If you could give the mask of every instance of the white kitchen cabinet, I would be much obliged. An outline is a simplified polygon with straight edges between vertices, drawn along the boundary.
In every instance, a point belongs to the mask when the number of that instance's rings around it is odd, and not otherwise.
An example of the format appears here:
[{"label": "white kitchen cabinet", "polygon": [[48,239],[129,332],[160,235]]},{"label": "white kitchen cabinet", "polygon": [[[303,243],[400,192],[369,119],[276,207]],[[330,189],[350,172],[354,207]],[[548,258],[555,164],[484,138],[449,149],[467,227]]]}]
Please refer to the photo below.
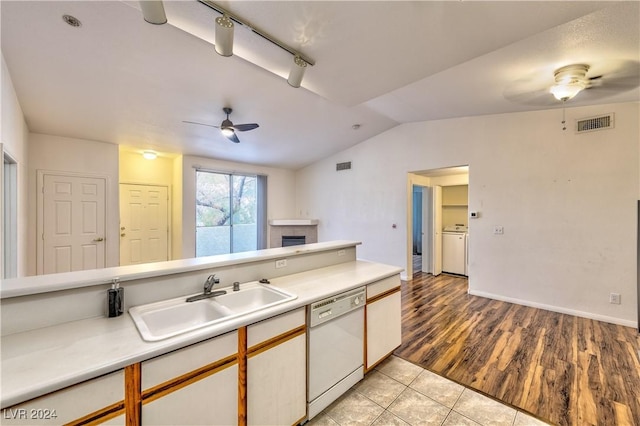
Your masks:
[{"label": "white kitchen cabinet", "polygon": [[173,352],[144,362],[141,370],[142,394],[141,425],[204,425],[232,425],[238,423],[238,332],[233,332]]},{"label": "white kitchen cabinet", "polygon": [[389,355],[401,344],[401,303],[400,280],[399,274],[367,285],[366,321],[366,340],[365,369],[368,370],[372,368]]},{"label": "white kitchen cabinet", "polygon": [[252,325],[247,327],[247,425],[286,425],[297,424],[306,417],[306,333],[305,308],[301,308]]},{"label": "white kitchen cabinet", "polygon": [[91,418],[102,424],[113,425],[124,425],[124,372],[121,370],[116,372],[63,389],[3,410],[1,424],[6,425],[44,425],[79,424],[81,420]]}]

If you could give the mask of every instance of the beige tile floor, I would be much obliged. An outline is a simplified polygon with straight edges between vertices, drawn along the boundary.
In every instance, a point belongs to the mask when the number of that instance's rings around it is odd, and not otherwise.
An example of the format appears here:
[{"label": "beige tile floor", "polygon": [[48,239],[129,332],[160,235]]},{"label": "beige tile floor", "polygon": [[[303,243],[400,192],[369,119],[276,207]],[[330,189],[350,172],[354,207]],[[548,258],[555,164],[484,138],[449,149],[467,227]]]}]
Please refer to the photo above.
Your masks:
[{"label": "beige tile floor", "polygon": [[445,426],[472,425],[492,426],[496,425],[537,426],[546,424],[526,414],[503,404],[395,356],[391,356],[372,371],[367,374],[365,378],[308,423],[307,426],[364,425],[384,426],[389,425],[441,425]]}]

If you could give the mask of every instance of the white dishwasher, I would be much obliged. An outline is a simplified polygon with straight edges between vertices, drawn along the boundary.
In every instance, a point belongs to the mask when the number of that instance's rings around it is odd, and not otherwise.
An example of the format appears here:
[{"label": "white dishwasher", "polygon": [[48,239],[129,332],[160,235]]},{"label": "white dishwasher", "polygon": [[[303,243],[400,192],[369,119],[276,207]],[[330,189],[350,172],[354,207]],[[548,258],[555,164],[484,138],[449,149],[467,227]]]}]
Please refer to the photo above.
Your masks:
[{"label": "white dishwasher", "polygon": [[364,377],[363,369],[364,327],[364,306],[366,298],[364,286],[314,303],[309,306],[308,360],[308,419],[310,420],[350,388]]}]

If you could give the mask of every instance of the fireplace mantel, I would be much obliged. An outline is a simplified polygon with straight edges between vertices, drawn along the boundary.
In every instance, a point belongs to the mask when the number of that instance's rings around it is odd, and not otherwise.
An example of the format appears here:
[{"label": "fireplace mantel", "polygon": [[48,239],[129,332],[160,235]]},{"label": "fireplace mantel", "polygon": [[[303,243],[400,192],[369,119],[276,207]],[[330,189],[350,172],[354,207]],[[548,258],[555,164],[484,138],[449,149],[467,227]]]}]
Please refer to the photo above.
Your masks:
[{"label": "fireplace mantel", "polygon": [[270,226],[315,226],[320,222],[316,219],[274,219],[269,221]]}]

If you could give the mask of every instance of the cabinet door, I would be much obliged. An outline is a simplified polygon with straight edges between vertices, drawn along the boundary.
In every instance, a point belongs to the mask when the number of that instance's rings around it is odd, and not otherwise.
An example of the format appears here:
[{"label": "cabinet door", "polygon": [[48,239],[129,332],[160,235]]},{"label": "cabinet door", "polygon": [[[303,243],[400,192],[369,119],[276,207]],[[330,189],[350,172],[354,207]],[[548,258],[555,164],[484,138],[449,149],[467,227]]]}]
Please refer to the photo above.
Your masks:
[{"label": "cabinet door", "polygon": [[122,370],[72,386],[3,410],[1,424],[6,425],[46,425],[75,424],[78,420],[90,417],[96,419],[103,424],[124,424],[124,374]]},{"label": "cabinet door", "polygon": [[252,425],[289,425],[297,423],[305,417],[306,413],[306,334],[302,334],[263,352],[248,358],[247,363],[247,424]]},{"label": "cabinet door", "polygon": [[401,344],[401,293],[398,291],[366,305],[366,321],[367,319],[366,340],[367,353],[366,360],[366,369],[370,369],[387,356]]},{"label": "cabinet door", "polygon": [[223,370],[189,384],[150,402],[142,404],[142,425],[236,425],[238,420],[237,407],[238,403],[237,382],[238,372],[237,363]]},{"label": "cabinet door", "polygon": [[247,332],[248,349],[247,362],[247,424],[252,425],[287,425],[296,424],[306,416],[306,322],[305,309],[301,308],[249,326]]}]

